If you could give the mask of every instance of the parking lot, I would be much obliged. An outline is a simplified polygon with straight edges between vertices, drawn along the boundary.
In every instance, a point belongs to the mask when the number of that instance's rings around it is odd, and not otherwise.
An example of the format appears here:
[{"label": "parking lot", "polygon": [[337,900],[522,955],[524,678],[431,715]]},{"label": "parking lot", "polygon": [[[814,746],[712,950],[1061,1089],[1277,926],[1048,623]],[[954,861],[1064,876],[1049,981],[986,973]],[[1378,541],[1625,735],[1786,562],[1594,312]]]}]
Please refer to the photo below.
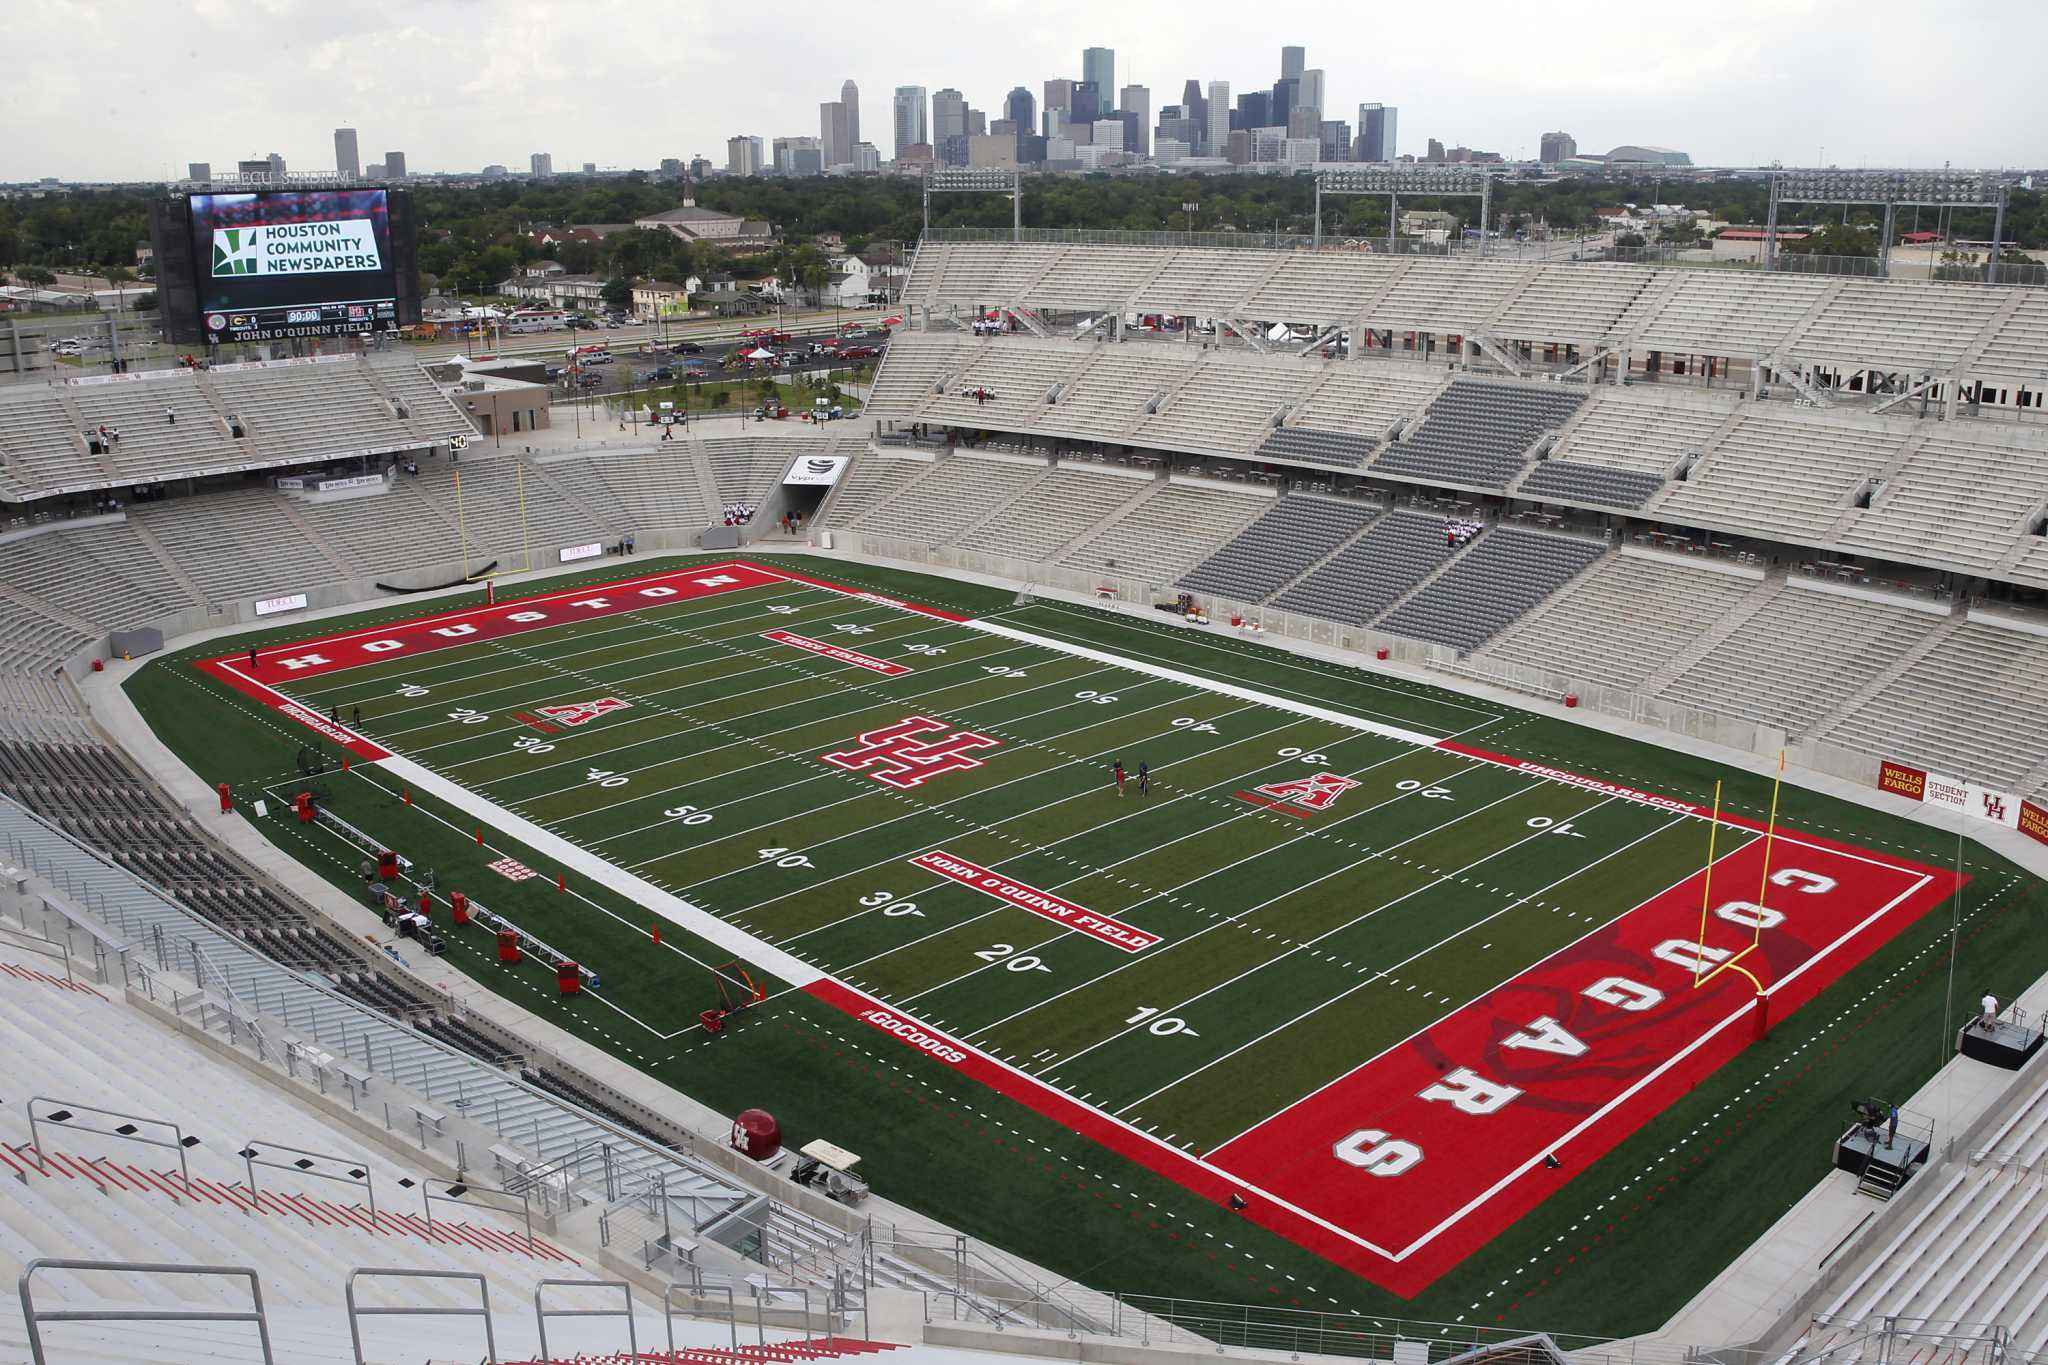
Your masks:
[{"label": "parking lot", "polygon": [[[824,329],[702,341],[675,341],[665,346],[655,339],[621,343],[605,332],[562,334],[580,347],[604,347],[609,361],[578,360],[573,377],[565,343],[561,361],[549,365],[551,374],[562,391],[605,396],[693,379],[709,382],[754,379],[773,374],[805,374],[877,364],[886,338],[848,335],[836,349],[823,349],[834,337],[829,325]],[[775,359],[748,359],[750,352],[773,351]],[[868,330],[883,331],[878,325],[868,324]]]}]

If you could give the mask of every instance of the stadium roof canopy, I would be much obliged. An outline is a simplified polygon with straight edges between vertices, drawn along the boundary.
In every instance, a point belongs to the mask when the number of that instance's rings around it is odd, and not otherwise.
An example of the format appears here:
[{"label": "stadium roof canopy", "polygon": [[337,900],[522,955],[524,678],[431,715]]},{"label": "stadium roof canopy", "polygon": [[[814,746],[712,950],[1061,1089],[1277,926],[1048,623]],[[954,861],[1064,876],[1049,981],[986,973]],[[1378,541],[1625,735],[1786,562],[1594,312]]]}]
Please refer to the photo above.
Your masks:
[{"label": "stadium roof canopy", "polygon": [[1609,165],[1642,164],[1676,167],[1689,167],[1694,164],[1688,154],[1668,148],[1644,145],[1625,144],[1614,148],[1606,158]]}]

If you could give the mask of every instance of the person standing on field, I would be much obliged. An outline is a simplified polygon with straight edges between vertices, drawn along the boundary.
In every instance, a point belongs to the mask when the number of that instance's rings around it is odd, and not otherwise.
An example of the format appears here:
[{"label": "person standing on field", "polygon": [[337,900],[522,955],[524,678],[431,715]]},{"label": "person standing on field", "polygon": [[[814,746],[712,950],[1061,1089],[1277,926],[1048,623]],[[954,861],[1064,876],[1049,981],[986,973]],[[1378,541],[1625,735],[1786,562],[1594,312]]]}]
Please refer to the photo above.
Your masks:
[{"label": "person standing on field", "polygon": [[1126,771],[1120,759],[1113,764],[1113,778],[1120,798],[1125,794]]},{"label": "person standing on field", "polygon": [[1141,795],[1149,794],[1149,768],[1147,762],[1141,760],[1138,770],[1139,791]]}]

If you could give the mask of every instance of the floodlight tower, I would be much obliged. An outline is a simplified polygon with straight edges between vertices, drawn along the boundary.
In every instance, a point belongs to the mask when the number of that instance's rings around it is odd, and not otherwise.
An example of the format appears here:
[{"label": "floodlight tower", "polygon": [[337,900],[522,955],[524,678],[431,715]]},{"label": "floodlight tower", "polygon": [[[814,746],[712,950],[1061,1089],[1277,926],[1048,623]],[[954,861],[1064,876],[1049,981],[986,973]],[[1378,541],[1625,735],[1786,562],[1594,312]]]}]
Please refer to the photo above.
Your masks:
[{"label": "floodlight tower", "polygon": [[944,167],[934,165],[923,180],[923,223],[925,235],[929,236],[931,197],[934,193],[956,192],[965,193],[1005,193],[1011,196],[1013,212],[1013,241],[1021,241],[1021,176],[1015,169]]},{"label": "floodlight tower", "polygon": [[1481,170],[1447,167],[1443,168],[1403,168],[1318,171],[1315,176],[1315,214],[1314,243],[1319,246],[1323,236],[1322,201],[1325,194],[1336,195],[1387,194],[1390,201],[1389,240],[1397,234],[1398,201],[1401,194],[1478,197],[1481,201],[1480,252],[1482,258],[1487,254],[1491,175]]},{"label": "floodlight tower", "polygon": [[1883,205],[1884,217],[1879,273],[1887,275],[1898,206],[1993,207],[1994,223],[1987,281],[1997,283],[2003,222],[2009,184],[1988,172],[1939,170],[1851,170],[1815,169],[1783,171],[1773,174],[1765,243],[1764,269],[1774,269],[1780,203],[1839,205]]}]

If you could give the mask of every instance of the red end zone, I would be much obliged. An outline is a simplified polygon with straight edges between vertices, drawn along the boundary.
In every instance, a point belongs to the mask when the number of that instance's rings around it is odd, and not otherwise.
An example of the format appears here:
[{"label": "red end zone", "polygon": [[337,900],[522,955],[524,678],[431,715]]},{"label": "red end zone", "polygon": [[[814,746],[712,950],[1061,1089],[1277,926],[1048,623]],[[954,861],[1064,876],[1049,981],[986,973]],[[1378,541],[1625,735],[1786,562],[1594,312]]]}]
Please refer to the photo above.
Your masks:
[{"label": "red end zone", "polygon": [[[1765,865],[1761,838],[1715,861],[1704,956],[1699,951],[1705,874],[1698,872],[1202,1157],[1172,1147],[837,982],[818,982],[809,993],[1212,1201],[1244,1196],[1244,1216],[1400,1295],[1418,1294],[1754,1041],[1762,1018],[1774,1023],[1804,1004],[1958,887],[1956,874],[1781,829],[1770,853],[1771,886],[1755,907]],[[1754,943],[1760,945],[1696,988],[1693,980]],[[1685,803],[1634,792],[1660,807],[1686,809]]]}]

